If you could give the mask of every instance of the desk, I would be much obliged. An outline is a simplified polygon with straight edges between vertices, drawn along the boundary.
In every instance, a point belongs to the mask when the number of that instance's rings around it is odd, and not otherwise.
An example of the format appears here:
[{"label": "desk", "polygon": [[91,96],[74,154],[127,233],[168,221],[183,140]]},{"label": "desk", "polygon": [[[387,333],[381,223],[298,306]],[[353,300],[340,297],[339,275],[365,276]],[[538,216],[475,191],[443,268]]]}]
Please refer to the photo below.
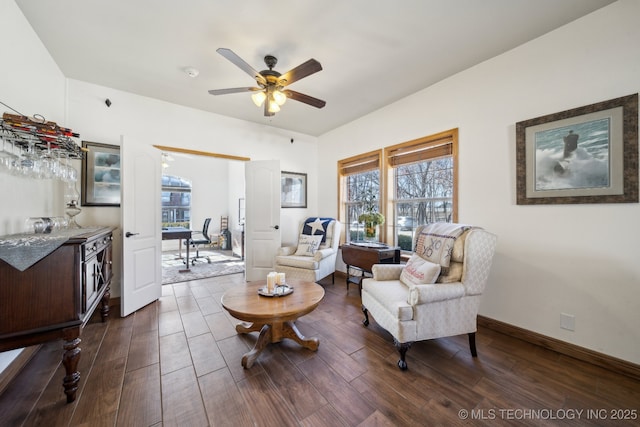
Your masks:
[{"label": "desk", "polygon": [[[347,269],[347,276],[346,283],[348,292],[350,283],[356,284],[361,291],[361,282],[365,272],[371,274],[372,265],[384,263],[393,264],[400,264],[400,247],[391,247],[379,244],[373,244],[369,245],[363,244],[346,244],[341,246],[342,256],[343,261],[346,265]],[[350,276],[350,270],[352,268],[362,272],[361,276]]]},{"label": "desk", "polygon": [[189,245],[188,241],[192,236],[192,231],[184,227],[162,227],[162,240],[187,239],[186,248],[186,268],[182,270],[179,270],[179,272],[190,272],[189,261]]}]

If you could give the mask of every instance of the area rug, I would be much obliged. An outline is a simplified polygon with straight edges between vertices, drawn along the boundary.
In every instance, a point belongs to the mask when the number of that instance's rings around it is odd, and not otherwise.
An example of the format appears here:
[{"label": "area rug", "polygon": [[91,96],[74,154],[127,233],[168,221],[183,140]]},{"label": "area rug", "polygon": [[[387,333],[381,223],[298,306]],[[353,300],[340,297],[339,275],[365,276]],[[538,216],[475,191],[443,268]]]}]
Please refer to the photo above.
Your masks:
[{"label": "area rug", "polygon": [[185,266],[182,259],[177,256],[177,252],[165,252],[162,256],[162,284],[168,284],[220,276],[244,272],[244,261],[236,256],[216,251],[205,251],[201,250],[200,255],[209,257],[211,264],[202,258],[198,259],[195,265],[190,265],[190,272],[184,272],[182,273],[178,270],[184,270]]}]

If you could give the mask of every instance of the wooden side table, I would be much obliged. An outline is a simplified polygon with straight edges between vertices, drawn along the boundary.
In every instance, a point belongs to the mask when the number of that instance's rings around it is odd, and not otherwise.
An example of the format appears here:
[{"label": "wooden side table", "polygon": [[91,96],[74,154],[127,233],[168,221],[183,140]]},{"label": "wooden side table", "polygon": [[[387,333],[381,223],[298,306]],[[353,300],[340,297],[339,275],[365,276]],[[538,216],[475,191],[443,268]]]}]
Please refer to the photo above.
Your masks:
[{"label": "wooden side table", "polygon": [[[366,273],[371,275],[373,264],[399,264],[401,251],[400,247],[391,247],[379,244],[371,244],[350,243],[341,246],[343,262],[347,265],[347,277],[346,281],[348,293],[350,283],[356,284],[361,292],[361,282]],[[361,272],[361,275],[357,276],[350,274],[351,268]]]}]

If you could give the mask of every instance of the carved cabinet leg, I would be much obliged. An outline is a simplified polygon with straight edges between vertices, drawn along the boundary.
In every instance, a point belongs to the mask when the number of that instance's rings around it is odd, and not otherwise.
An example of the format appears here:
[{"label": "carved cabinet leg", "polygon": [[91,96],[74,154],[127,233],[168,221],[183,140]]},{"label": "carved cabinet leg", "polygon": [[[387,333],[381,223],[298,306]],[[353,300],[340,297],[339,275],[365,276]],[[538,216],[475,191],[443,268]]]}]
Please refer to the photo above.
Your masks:
[{"label": "carved cabinet leg", "polygon": [[101,300],[101,318],[102,322],[106,322],[107,319],[110,311],[109,303],[110,301],[110,286],[108,286],[105,291]]},{"label": "carved cabinet leg", "polygon": [[80,338],[77,337],[69,340],[65,340],[63,346],[64,352],[62,361],[65,368],[66,374],[63,381],[64,391],[67,396],[67,403],[73,402],[75,399],[79,381],[80,379],[80,374],[77,370],[78,363],[81,355],[81,350],[78,346],[81,342]]},{"label": "carved cabinet leg", "polygon": [[394,338],[394,343],[400,355],[400,359],[398,362],[398,366],[402,371],[407,370],[407,364],[405,358],[406,353],[411,346],[412,342],[401,343],[399,342]]},{"label": "carved cabinet leg", "polygon": [[362,310],[364,314],[365,318],[363,321],[363,324],[365,327],[369,325],[369,322],[368,311],[365,306],[362,306]]}]

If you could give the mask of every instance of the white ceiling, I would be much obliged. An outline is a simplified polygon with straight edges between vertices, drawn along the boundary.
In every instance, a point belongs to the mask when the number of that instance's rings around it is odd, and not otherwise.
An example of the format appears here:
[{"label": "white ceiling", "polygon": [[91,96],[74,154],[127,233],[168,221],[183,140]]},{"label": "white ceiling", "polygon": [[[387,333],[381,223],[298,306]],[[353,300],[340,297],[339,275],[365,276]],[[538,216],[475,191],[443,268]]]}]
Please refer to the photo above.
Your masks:
[{"label": "white ceiling", "polygon": [[[293,0],[60,0],[56,1],[15,0],[66,77],[97,84],[210,112],[317,136],[431,85],[447,77],[529,41],[610,3],[615,0],[339,0],[309,1]],[[206,90],[255,85],[252,78],[216,52],[220,46],[231,49],[258,71],[265,69],[263,57],[270,53],[278,58],[277,70],[283,73],[311,58],[320,61],[324,70],[291,84],[290,89],[325,100],[327,106],[320,110],[290,99],[274,117],[268,118],[252,103],[249,92],[212,97]],[[193,79],[183,70],[194,66],[200,74]],[[116,108],[117,96],[106,94]]]}]

